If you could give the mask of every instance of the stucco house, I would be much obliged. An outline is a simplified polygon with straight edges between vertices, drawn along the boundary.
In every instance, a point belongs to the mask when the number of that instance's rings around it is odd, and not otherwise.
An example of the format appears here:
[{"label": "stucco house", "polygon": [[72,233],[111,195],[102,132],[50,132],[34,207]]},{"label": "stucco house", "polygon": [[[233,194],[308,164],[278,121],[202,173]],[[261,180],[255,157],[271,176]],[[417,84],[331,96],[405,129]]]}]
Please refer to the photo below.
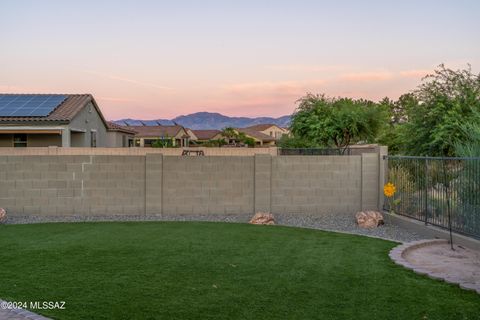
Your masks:
[{"label": "stucco house", "polygon": [[0,147],[47,147],[51,146],[64,147],[127,147],[133,144],[135,131],[130,128],[123,127],[106,121],[92,95],[88,94],[0,94]]},{"label": "stucco house", "polygon": [[192,130],[192,134],[193,133],[195,137],[195,141],[199,143],[203,143],[207,142],[211,140],[215,140],[224,139],[224,138],[221,131],[212,129],[213,130]]},{"label": "stucco house", "polygon": [[177,125],[171,126],[131,126],[127,127],[136,131],[134,142],[134,147],[151,147],[154,142],[158,140],[165,142],[168,146],[177,147],[188,147],[190,138],[185,128],[181,126]]},{"label": "stucco house", "polygon": [[263,146],[261,147],[270,146],[275,146],[276,142],[275,138],[269,135],[267,135],[259,131],[253,129],[245,128],[236,128],[234,129],[238,132],[244,133],[247,137],[254,139],[256,147],[257,146]]},{"label": "stucco house", "polygon": [[274,138],[278,140],[284,135],[289,133],[287,129],[283,128],[280,127],[274,124],[257,124],[259,125],[255,125],[244,128],[244,129],[257,131]]},{"label": "stucco house", "polygon": [[188,136],[189,136],[190,140],[190,142],[195,141],[199,140],[198,139],[194,132],[195,131],[189,128],[185,128],[186,131]]}]

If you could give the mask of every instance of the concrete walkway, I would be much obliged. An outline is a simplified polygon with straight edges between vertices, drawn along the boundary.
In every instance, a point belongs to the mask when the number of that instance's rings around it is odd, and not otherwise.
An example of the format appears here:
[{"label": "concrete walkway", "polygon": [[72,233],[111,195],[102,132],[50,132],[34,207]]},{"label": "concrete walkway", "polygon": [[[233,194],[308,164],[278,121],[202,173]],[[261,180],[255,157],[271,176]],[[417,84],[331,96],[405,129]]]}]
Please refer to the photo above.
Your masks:
[{"label": "concrete walkway", "polygon": [[426,275],[431,278],[442,280],[448,283],[457,284],[463,289],[468,290],[473,290],[480,294],[480,251],[475,250],[458,245],[454,245],[454,251],[446,240],[435,239],[437,240],[429,240],[417,241],[401,245],[393,249],[389,254],[394,262],[412,270],[419,274]]},{"label": "concrete walkway", "polygon": [[34,313],[30,311],[22,309],[8,309],[9,305],[7,301],[0,300],[0,320],[51,320],[51,319]]}]

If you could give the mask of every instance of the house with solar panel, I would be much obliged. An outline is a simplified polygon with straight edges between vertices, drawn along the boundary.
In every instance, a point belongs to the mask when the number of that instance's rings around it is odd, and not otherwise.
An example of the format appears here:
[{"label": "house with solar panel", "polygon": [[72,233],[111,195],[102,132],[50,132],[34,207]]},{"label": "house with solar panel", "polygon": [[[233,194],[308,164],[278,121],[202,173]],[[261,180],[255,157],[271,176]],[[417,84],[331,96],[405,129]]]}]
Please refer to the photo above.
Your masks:
[{"label": "house with solar panel", "polygon": [[133,146],[135,130],[106,121],[92,95],[84,94],[0,94],[0,147],[48,147],[52,146],[63,147],[124,147]]}]

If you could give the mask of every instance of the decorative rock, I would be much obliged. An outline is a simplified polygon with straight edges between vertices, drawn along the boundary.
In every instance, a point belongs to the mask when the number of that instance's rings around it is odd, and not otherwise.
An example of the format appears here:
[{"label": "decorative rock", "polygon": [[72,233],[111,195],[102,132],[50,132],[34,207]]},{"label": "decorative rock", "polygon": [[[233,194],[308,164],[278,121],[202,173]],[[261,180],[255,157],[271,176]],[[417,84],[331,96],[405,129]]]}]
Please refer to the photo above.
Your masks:
[{"label": "decorative rock", "polygon": [[0,224],[4,223],[6,220],[7,219],[6,210],[2,208],[0,208]]},{"label": "decorative rock", "polygon": [[380,212],[374,211],[367,211],[363,212],[357,212],[355,216],[357,224],[361,227],[364,228],[374,228],[384,224],[384,221],[383,216]]},{"label": "decorative rock", "polygon": [[272,225],[275,224],[273,215],[269,213],[259,212],[253,216],[249,223],[252,224]]}]

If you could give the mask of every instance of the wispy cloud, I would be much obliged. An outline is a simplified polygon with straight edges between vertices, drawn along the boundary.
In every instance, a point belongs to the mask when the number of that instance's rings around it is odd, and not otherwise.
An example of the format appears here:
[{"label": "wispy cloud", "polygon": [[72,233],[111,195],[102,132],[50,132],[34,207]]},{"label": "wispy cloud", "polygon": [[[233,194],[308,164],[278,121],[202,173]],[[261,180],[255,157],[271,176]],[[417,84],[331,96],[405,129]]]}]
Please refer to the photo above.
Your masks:
[{"label": "wispy cloud", "polygon": [[399,74],[401,77],[408,78],[416,78],[420,79],[424,77],[428,74],[432,73],[432,70],[422,69],[414,69],[412,70],[408,70],[400,71]]},{"label": "wispy cloud", "polygon": [[0,92],[11,93],[52,93],[52,90],[44,88],[36,87],[24,86],[12,85],[8,85],[0,84]]},{"label": "wispy cloud", "polygon": [[102,101],[117,102],[134,102],[138,100],[125,98],[117,97],[108,97],[100,96],[95,99]]},{"label": "wispy cloud", "polygon": [[222,87],[224,92],[225,93],[243,97],[262,96],[297,96],[304,93],[310,89],[326,84],[324,80],[313,80],[311,81],[294,81],[272,82],[259,82],[243,83],[227,85]]},{"label": "wispy cloud", "polygon": [[348,66],[342,65],[317,65],[297,64],[289,64],[285,65],[271,65],[265,66],[265,69],[272,70],[281,71],[304,72],[328,72],[343,71],[348,69]]},{"label": "wispy cloud", "polygon": [[367,72],[349,73],[340,75],[339,78],[341,80],[359,82],[385,81],[394,78],[394,73],[387,71],[380,71],[378,72]]},{"label": "wispy cloud", "polygon": [[162,90],[171,91],[173,90],[173,88],[159,85],[147,82],[140,81],[120,76],[108,74],[90,70],[83,70],[82,72],[89,74],[94,75],[105,78],[118,81],[129,83],[139,86],[146,87],[148,87]]}]

